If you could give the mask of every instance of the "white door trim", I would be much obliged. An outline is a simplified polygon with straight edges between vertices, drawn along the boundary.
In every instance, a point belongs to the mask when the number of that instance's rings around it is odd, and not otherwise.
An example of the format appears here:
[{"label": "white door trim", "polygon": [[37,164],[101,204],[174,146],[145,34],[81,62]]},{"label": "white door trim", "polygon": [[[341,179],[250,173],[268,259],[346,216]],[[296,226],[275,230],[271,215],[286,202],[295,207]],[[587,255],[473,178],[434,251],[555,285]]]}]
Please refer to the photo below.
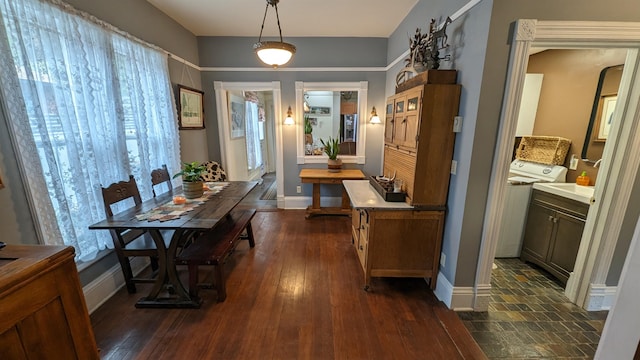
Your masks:
[{"label": "white door trim", "polygon": [[[531,46],[551,48],[619,48],[640,49],[640,23],[564,21],[544,21],[521,19],[516,22],[511,51],[496,148],[494,157],[475,284],[476,297],[473,308],[477,311],[486,311],[488,304],[487,298],[490,285],[492,266],[503,214],[505,185],[507,180],[523,86]],[[636,74],[638,66],[638,50],[633,50],[628,57],[622,81],[630,86],[619,94],[618,99],[624,98],[624,111],[617,111],[616,117],[624,121],[616,121],[609,141],[613,140],[617,146],[607,146],[600,171],[595,197],[602,200],[591,206],[578,256],[587,260],[577,262],[566,292],[571,301],[584,305],[590,283],[604,284],[630,194],[640,162],[640,152],[630,151],[640,143],[640,135],[637,130],[640,119],[637,101],[628,100],[634,96],[637,100],[640,89],[640,79]],[[619,166],[624,157],[626,166]],[[610,210],[609,204],[617,204]]]},{"label": "white door trim", "polygon": [[218,123],[218,132],[220,144],[221,156],[222,163],[230,163],[229,158],[231,155],[226,151],[227,143],[227,139],[230,139],[229,119],[229,115],[227,103],[227,92],[236,90],[265,91],[271,91],[273,95],[273,101],[275,121],[276,171],[277,197],[277,208],[284,208],[284,180],[282,130],[282,119],[281,92],[280,81],[264,82],[229,82],[215,81],[214,84],[216,103],[216,108]]}]

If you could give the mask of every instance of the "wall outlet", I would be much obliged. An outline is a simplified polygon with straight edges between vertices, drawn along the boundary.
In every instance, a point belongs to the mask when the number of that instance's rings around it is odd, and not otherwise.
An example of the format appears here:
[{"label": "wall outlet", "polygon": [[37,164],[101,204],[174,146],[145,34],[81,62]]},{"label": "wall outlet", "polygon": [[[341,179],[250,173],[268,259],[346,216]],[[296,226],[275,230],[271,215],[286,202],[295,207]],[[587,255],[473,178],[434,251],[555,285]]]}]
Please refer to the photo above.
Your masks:
[{"label": "wall outlet", "polygon": [[452,160],[451,164],[451,168],[450,172],[452,175],[456,175],[457,171],[457,162],[456,160]]},{"label": "wall outlet", "polygon": [[441,253],[440,262],[440,266],[444,268],[446,264],[446,255],[443,253]]},{"label": "wall outlet", "polygon": [[453,132],[454,132],[458,133],[462,131],[462,127],[463,117],[461,116],[455,116],[454,119]]},{"label": "wall outlet", "polygon": [[576,158],[575,154],[573,154],[570,161],[569,169],[574,170],[576,170],[578,165],[578,158]]},{"label": "wall outlet", "polygon": [[302,186],[296,186],[296,191],[297,193],[301,193],[302,192],[301,187]]}]

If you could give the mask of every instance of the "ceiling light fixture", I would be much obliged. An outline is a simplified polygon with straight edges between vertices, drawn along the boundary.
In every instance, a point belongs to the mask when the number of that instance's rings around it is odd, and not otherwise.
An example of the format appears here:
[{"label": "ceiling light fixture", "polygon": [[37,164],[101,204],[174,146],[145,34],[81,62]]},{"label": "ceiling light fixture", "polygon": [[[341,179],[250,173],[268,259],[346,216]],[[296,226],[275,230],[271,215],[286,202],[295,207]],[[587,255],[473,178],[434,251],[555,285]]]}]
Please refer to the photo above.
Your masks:
[{"label": "ceiling light fixture", "polygon": [[[276,68],[287,63],[296,51],[296,47],[291,44],[283,42],[277,6],[279,0],[266,0],[267,4],[266,6],[258,42],[254,44],[253,48],[260,60],[266,64]],[[280,37],[280,41],[261,41],[261,39],[265,21],[269,6],[273,6],[275,9],[279,33]]]}]

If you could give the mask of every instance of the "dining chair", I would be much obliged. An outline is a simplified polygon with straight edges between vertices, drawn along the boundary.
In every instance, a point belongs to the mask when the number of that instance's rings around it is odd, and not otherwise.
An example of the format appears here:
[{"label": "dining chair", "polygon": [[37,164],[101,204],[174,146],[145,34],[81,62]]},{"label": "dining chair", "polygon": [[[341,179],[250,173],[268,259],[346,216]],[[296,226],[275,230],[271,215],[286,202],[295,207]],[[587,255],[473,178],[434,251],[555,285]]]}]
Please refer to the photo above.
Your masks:
[{"label": "dining chair", "polygon": [[[114,249],[120,263],[126,284],[129,293],[136,293],[135,283],[153,283],[158,269],[158,252],[155,244],[148,231],[137,229],[111,229],[110,231],[114,244]],[[105,211],[107,218],[113,217],[113,212],[112,205],[116,204],[128,199],[133,199],[135,206],[140,205],[142,202],[138,187],[134,177],[131,174],[128,181],[121,181],[102,188],[102,192]],[[149,257],[151,265],[152,273],[151,277],[134,277],[131,267],[130,261],[130,257]]]},{"label": "dining chair", "polygon": [[212,182],[219,181],[227,181],[227,175],[225,171],[219,163],[215,161],[208,161],[202,164],[205,166],[205,172],[201,176],[202,181]]},{"label": "dining chair", "polygon": [[163,164],[161,168],[155,169],[151,171],[151,176],[152,188],[153,196],[156,197],[155,186],[160,184],[165,183],[168,189],[167,191],[172,191],[173,188],[171,180],[166,164]]}]

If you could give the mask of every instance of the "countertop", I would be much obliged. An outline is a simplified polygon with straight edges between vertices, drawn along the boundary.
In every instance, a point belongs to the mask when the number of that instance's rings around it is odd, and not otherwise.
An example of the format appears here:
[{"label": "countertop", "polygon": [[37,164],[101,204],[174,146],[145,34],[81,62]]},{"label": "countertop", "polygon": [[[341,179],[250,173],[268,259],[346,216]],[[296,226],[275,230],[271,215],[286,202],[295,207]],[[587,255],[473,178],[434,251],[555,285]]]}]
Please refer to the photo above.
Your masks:
[{"label": "countertop", "polygon": [[415,208],[405,202],[388,202],[383,199],[370,184],[368,180],[344,180],[343,185],[349,197],[354,208],[375,208],[393,210],[412,210]]}]

